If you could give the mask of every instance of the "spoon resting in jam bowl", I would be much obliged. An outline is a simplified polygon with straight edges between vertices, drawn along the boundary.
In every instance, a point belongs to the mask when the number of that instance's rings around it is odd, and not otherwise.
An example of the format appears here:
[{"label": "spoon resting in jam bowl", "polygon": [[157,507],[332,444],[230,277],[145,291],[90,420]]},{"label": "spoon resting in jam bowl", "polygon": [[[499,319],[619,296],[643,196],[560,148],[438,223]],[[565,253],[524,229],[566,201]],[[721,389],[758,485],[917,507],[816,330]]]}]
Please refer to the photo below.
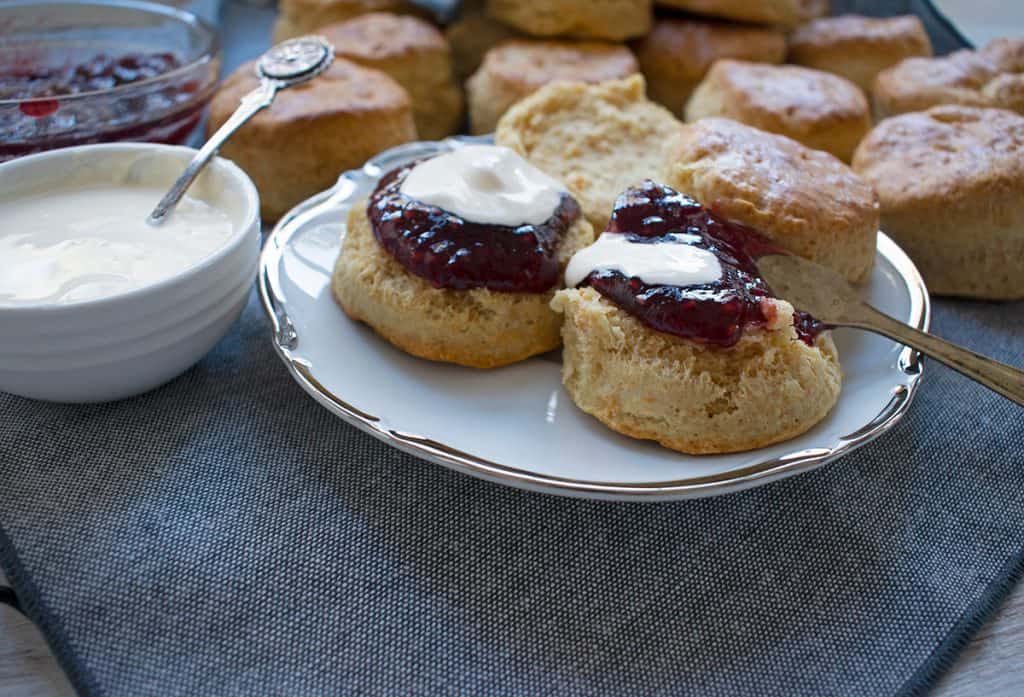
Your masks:
[{"label": "spoon resting in jam bowl", "polygon": [[917,350],[1024,407],[1024,372],[911,327],[880,312],[863,301],[854,287],[831,270],[813,262],[789,254],[771,254],[758,258],[758,268],[768,284],[778,296],[788,301],[796,308],[807,312],[823,323],[836,327],[851,327],[876,333]]},{"label": "spoon resting in jam bowl", "polygon": [[278,91],[306,82],[320,75],[330,67],[334,59],[334,47],[321,36],[305,36],[283,42],[274,46],[261,56],[255,68],[260,81],[260,86],[243,97],[239,106],[231,116],[210,138],[196,154],[183,172],[147,218],[149,225],[158,225],[168,216],[203,169],[227,139],[258,112],[272,104]]}]

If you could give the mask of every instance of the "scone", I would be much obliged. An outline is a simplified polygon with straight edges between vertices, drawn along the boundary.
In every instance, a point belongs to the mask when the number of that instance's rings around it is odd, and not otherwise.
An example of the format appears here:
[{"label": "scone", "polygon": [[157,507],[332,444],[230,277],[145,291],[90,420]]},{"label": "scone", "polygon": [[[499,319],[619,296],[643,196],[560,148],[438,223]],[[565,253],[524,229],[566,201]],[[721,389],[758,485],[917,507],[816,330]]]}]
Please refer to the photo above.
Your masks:
[{"label": "scone", "polygon": [[645,98],[643,77],[637,76],[596,85],[557,83],[543,88],[514,106],[501,120],[495,134],[496,142],[514,149],[542,170],[564,182],[580,203],[587,218],[596,229],[604,229],[616,198],[623,189],[647,177],[658,177],[665,166],[664,148],[683,126],[669,111]]},{"label": "scone", "polygon": [[706,20],[665,17],[656,19],[650,34],[633,44],[641,71],[645,76],[649,96],[681,117],[688,99],[714,62],[722,57],[769,63],[781,63],[785,56],[785,40],[782,32],[771,28]]},{"label": "scone", "polygon": [[656,0],[656,5],[713,17],[754,23],[787,26],[793,26],[798,23],[803,12],[803,0]]},{"label": "scone", "polygon": [[369,12],[382,12],[423,14],[423,11],[407,0],[281,0],[279,7],[279,14],[273,30],[273,39],[275,43],[306,34],[313,33],[321,27],[349,19]]},{"label": "scone", "polygon": [[522,37],[521,33],[489,16],[482,8],[464,8],[463,14],[444,30],[451,48],[454,72],[460,83],[475,73],[482,63],[485,55],[491,48],[505,41]]},{"label": "scone", "polygon": [[797,21],[799,25],[830,14],[830,4],[829,0],[800,0],[799,4]]},{"label": "scone", "polygon": [[766,131],[785,135],[811,148],[828,152],[848,163],[857,145],[871,127],[870,107],[864,93],[850,81],[834,74],[797,66],[780,66],[721,59],[715,63],[705,79],[697,88],[687,105],[685,116],[688,122],[715,116],[730,118]]},{"label": "scone", "polygon": [[940,104],[951,104],[1009,109],[1024,114],[1024,38],[1004,38],[993,40],[978,51],[962,50],[936,58],[910,58],[880,73],[875,80],[872,92],[872,101],[876,118],[881,119],[895,114],[924,110]]},{"label": "scone", "polygon": [[[488,146],[464,146],[463,152],[503,150],[514,159],[498,156],[493,167],[485,154],[486,167],[470,165],[453,179],[444,173],[424,172],[434,196],[450,208],[458,208],[460,200],[478,208],[475,214],[453,212],[402,193],[415,168],[431,162],[409,165],[386,175],[366,205],[358,205],[349,212],[347,229],[332,279],[332,292],[348,317],[365,323],[397,348],[418,357],[478,368],[495,368],[559,347],[560,317],[548,307],[553,295],[562,285],[562,270],[573,253],[593,242],[593,229],[579,213],[578,205],[557,184],[505,149]],[[556,205],[544,223],[473,223],[473,216],[530,214],[532,182],[539,177],[557,187]]]},{"label": "scone", "polygon": [[[384,150],[417,138],[409,97],[405,90],[386,74],[339,59],[318,79],[279,92],[272,109],[261,111],[221,147],[220,154],[241,166],[253,180],[260,194],[262,217],[269,221],[276,220],[302,200],[331,186],[342,171],[362,166],[366,160]],[[222,125],[236,109],[241,98],[259,85],[253,62],[241,66],[224,81],[212,100],[208,128],[211,133]]]},{"label": "scone", "polygon": [[949,105],[890,118],[878,124],[857,149],[852,166],[878,191],[882,213],[882,229],[899,243],[919,268],[931,293],[993,299],[1024,299],[1024,117],[1010,111]]},{"label": "scone", "polygon": [[591,247],[575,255],[567,270],[567,289],[557,293],[551,307],[564,314],[563,384],[576,405],[609,427],[630,437],[654,440],[667,448],[694,454],[737,452],[770,445],[799,435],[823,419],[837,402],[841,386],[841,372],[833,339],[820,323],[774,296],[759,275],[753,250],[767,243],[752,232],[722,221],[687,197],[650,181],[625,193],[617,205],[609,230]]},{"label": "scone", "polygon": [[417,17],[384,13],[368,13],[347,21],[322,27],[319,32],[335,46],[336,55],[368,67],[384,71],[409,92],[419,140],[440,139],[457,131],[462,121],[463,100],[461,91],[454,80],[450,50],[444,36],[430,23]]},{"label": "scone", "polygon": [[580,42],[537,40],[511,40],[498,45],[487,52],[480,68],[467,83],[470,125],[473,133],[480,134],[492,132],[501,117],[509,107],[546,84],[561,80],[578,82],[597,83],[624,77],[636,73],[638,69],[634,56],[627,48],[621,45],[599,42]]},{"label": "scone", "polygon": [[814,20],[796,28],[788,39],[788,62],[837,74],[851,81],[867,93],[871,91],[875,78],[880,72],[909,57],[932,56],[931,43],[919,18],[913,15],[881,18],[860,16],[851,14]]},{"label": "scone", "polygon": [[725,118],[707,118],[687,125],[669,148],[666,183],[690,195],[726,219],[757,230],[788,251],[831,268],[853,282],[864,281],[873,266],[879,218],[878,200],[870,185],[834,156],[805,146],[785,136],[769,133]]},{"label": "scone", "polygon": [[649,30],[651,21],[651,0],[487,0],[486,9],[492,17],[529,35],[544,37],[561,36],[618,41],[643,35]]}]

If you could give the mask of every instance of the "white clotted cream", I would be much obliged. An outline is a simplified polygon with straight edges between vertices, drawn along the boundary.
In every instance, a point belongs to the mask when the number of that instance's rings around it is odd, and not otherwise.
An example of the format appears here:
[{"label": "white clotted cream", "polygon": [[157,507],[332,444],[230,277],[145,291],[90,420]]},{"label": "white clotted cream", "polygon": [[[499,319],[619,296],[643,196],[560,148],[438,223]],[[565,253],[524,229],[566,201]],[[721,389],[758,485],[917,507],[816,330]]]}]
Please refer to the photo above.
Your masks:
[{"label": "white clotted cream", "polygon": [[111,296],[157,282],[189,269],[220,250],[232,236],[233,227],[226,213],[186,195],[162,225],[153,228],[144,221],[165,192],[157,187],[113,185],[57,190],[43,194],[0,200],[0,305],[65,303]]},{"label": "white clotted cream", "polygon": [[577,286],[592,272],[598,270],[607,270],[620,272],[628,278],[636,277],[648,285],[694,286],[713,282],[721,278],[722,270],[718,259],[711,251],[688,244],[630,242],[626,235],[606,232],[601,235],[594,244],[579,251],[571,258],[565,273],[566,286],[570,288]]},{"label": "white clotted cream", "polygon": [[409,197],[440,208],[471,222],[515,227],[524,224],[537,225],[543,223],[553,215],[565,191],[561,184],[529,163],[509,148],[489,145],[468,145],[424,161],[413,168],[401,185],[400,192]]}]

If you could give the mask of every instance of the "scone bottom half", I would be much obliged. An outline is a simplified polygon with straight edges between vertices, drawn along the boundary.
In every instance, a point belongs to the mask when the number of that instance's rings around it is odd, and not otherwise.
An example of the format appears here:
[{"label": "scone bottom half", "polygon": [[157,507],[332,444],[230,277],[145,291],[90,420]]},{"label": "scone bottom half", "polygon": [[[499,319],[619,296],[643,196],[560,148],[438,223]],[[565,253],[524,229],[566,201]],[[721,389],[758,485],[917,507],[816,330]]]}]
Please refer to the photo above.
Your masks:
[{"label": "scone bottom half", "polygon": [[331,289],[348,317],[363,322],[396,347],[418,357],[476,368],[500,367],[559,347],[561,317],[550,308],[550,301],[561,286],[563,269],[573,253],[593,242],[593,230],[580,213],[579,206],[569,194],[562,194],[547,220],[537,224],[506,225],[475,222],[450,211],[403,194],[402,183],[419,162],[386,173],[366,203],[351,208],[341,252],[333,274]]},{"label": "scone bottom half", "polygon": [[[666,186],[647,181],[621,194],[606,231],[596,244],[639,245],[636,257],[621,253],[619,259],[641,259],[580,268],[572,261],[566,282],[577,284],[556,294],[551,306],[563,315],[563,383],[576,404],[614,430],[631,437],[654,440],[667,448],[693,454],[739,452],[769,445],[801,435],[825,417],[838,400],[842,380],[837,351],[827,328],[774,295],[757,270],[756,259],[765,254],[785,253],[753,230],[722,220],[694,200]],[[657,268],[658,258],[682,259],[684,277],[688,252],[696,260],[711,260],[712,275],[693,285],[673,285],[667,268]],[[578,256],[589,263],[598,258],[588,252]],[[653,265],[644,266],[643,258],[656,259]]]}]

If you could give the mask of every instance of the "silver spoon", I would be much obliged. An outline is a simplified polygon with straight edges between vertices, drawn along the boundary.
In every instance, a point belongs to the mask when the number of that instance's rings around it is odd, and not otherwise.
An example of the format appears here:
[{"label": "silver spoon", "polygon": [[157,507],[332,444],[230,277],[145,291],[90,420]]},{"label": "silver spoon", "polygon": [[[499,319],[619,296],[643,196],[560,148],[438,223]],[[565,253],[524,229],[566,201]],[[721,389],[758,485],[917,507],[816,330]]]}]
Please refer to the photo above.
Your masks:
[{"label": "silver spoon", "polygon": [[863,301],[854,287],[833,271],[815,263],[795,256],[778,254],[761,257],[758,261],[758,268],[768,284],[778,296],[789,301],[796,308],[807,312],[823,323],[838,327],[852,327],[880,334],[923,353],[1024,407],[1024,372],[963,348],[927,333],[918,330],[880,312]]},{"label": "silver spoon", "polygon": [[157,205],[147,219],[148,224],[158,225],[169,215],[204,167],[228,138],[240,127],[259,111],[271,105],[278,91],[313,79],[329,68],[334,59],[334,48],[325,38],[317,36],[306,36],[282,42],[268,50],[258,61],[255,71],[260,79],[260,86],[243,97],[238,108],[198,151],[184,171]]}]

